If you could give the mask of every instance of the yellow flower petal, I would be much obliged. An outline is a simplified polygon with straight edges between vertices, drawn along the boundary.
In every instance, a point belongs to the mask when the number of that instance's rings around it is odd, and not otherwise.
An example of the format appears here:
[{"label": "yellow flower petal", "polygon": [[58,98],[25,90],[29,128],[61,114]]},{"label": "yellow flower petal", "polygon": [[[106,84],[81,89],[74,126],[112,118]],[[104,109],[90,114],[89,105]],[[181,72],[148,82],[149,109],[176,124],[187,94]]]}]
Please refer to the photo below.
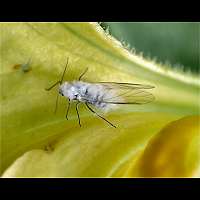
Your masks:
[{"label": "yellow flower petal", "polygon": [[123,176],[138,177],[183,177],[200,176],[199,172],[200,164],[200,116],[189,116],[176,121],[170,123],[160,131],[160,133],[154,136],[148,144],[144,151],[137,155],[137,159],[134,157],[133,161],[126,164],[126,169],[122,170],[121,175],[124,172]]},{"label": "yellow flower petal", "polygon": [[56,139],[49,142],[50,147],[48,152],[41,150],[34,150],[26,153],[15,161],[6,171],[2,177],[82,177],[109,177],[125,162],[130,159],[133,155],[144,147],[149,138],[156,134],[165,124],[177,118],[177,117],[170,115],[162,114],[152,113],[135,113],[137,114],[115,115],[110,115],[109,119],[119,127],[117,129],[110,127],[103,121],[92,116],[84,122],[84,126],[76,129],[69,128],[65,128],[62,137]]}]

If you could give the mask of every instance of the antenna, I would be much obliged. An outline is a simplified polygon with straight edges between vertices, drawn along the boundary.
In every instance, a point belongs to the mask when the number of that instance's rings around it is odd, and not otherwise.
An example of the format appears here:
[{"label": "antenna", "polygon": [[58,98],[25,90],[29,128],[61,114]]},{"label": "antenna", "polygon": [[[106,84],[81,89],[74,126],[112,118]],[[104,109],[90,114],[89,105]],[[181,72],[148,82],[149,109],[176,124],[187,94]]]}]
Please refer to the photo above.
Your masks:
[{"label": "antenna", "polygon": [[55,83],[50,87],[49,88],[45,88],[46,91],[49,91],[53,88],[58,84],[60,84],[61,85],[63,81],[64,77],[68,64],[69,57],[68,59],[67,57],[67,61],[64,71],[63,71],[61,79]]},{"label": "antenna", "polygon": [[67,58],[67,62],[65,68],[63,72],[62,77],[60,81],[60,84],[62,84],[64,77],[68,64],[69,58]]},{"label": "antenna", "polygon": [[[67,58],[67,62],[63,72],[60,80],[55,83],[50,87],[49,88],[45,88],[46,91],[49,91],[57,85],[59,84],[60,86],[63,82],[64,78],[67,67],[68,66],[69,58]],[[58,91],[56,99],[56,103],[54,113],[56,113],[57,109],[58,101],[59,97],[59,93]]]}]

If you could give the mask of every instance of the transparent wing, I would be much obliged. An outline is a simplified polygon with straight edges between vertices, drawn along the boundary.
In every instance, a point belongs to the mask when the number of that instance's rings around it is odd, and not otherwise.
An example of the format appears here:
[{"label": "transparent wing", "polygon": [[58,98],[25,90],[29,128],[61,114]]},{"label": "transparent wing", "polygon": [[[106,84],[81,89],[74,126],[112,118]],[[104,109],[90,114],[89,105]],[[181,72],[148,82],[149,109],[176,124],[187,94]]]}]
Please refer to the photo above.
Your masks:
[{"label": "transparent wing", "polygon": [[98,84],[102,84],[108,87],[109,89],[109,87],[112,88],[116,87],[119,88],[125,88],[140,89],[151,89],[155,87],[153,86],[142,84],[125,83],[111,82],[97,82]]},{"label": "transparent wing", "polygon": [[97,84],[100,84],[104,86],[105,94],[101,101],[105,103],[114,104],[145,104],[151,102],[155,99],[153,95],[150,92],[146,91],[146,90],[154,88],[153,86],[140,84],[125,83],[109,82],[100,82]]}]

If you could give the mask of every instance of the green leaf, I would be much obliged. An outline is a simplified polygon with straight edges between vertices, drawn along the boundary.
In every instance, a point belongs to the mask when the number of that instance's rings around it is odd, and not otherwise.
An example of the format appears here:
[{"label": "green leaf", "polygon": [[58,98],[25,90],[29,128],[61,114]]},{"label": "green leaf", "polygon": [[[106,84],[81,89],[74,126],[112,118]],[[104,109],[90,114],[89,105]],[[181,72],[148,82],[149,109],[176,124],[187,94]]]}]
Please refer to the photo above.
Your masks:
[{"label": "green leaf", "polygon": [[199,48],[198,44],[199,38],[199,23],[182,23],[178,22],[152,23],[145,22],[132,23],[128,22],[123,23],[117,22],[111,23],[105,23],[104,26],[107,25],[111,34],[119,40],[123,40],[124,44],[125,42],[129,48],[133,47],[135,51],[139,52],[143,52],[143,54],[164,63],[169,62],[177,68],[182,68],[187,71],[189,69],[197,73],[199,70]]},{"label": "green leaf", "polygon": [[[167,67],[163,67],[130,53],[117,41],[105,33],[97,23],[0,23],[1,39],[0,43],[1,51],[1,67],[0,71],[1,89],[1,161],[1,174],[11,165],[8,170],[12,176],[108,176],[122,162],[138,150],[139,146],[143,147],[150,137],[158,132],[167,123],[183,116],[197,114],[199,108],[198,97],[199,85],[197,76],[181,74]],[[48,92],[43,90],[59,79],[66,63],[69,57],[69,65],[65,80],[70,81],[78,78],[81,73],[88,67],[88,71],[84,78],[88,81],[105,81],[134,82],[154,85],[156,89],[152,92],[156,98],[155,102],[141,106],[125,106],[120,109],[107,115],[108,119],[118,126],[117,130],[110,127],[103,121],[96,118],[82,106],[80,112],[83,128],[78,126],[77,117],[73,107],[70,111],[69,121],[65,120],[66,106],[65,98],[60,98],[58,112],[54,116],[55,102],[57,89]],[[50,143],[54,150],[49,154],[43,151]],[[101,162],[102,155],[107,155],[108,150],[110,154]],[[117,154],[112,153],[116,148]],[[44,171],[49,164],[48,170]],[[20,158],[12,165],[17,158]],[[118,150],[118,146],[123,147]]]}]

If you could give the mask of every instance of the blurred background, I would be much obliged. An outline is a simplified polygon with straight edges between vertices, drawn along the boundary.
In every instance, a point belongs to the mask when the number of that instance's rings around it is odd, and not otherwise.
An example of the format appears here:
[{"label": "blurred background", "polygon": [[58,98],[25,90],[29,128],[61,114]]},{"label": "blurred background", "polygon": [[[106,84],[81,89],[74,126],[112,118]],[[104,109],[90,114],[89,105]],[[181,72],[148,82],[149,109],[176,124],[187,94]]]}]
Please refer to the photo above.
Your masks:
[{"label": "blurred background", "polygon": [[160,23],[146,23],[138,22],[140,23],[115,22],[109,23],[101,23],[101,25],[105,30],[109,27],[109,33],[119,40],[124,42],[130,45],[130,49],[133,48],[135,49],[137,53],[143,52],[144,57],[156,58],[158,62],[166,63],[170,63],[173,67],[181,68],[185,71],[190,70],[195,73],[199,73],[200,64],[199,63],[200,53],[199,49],[200,45],[200,23],[168,23],[164,22]]}]

